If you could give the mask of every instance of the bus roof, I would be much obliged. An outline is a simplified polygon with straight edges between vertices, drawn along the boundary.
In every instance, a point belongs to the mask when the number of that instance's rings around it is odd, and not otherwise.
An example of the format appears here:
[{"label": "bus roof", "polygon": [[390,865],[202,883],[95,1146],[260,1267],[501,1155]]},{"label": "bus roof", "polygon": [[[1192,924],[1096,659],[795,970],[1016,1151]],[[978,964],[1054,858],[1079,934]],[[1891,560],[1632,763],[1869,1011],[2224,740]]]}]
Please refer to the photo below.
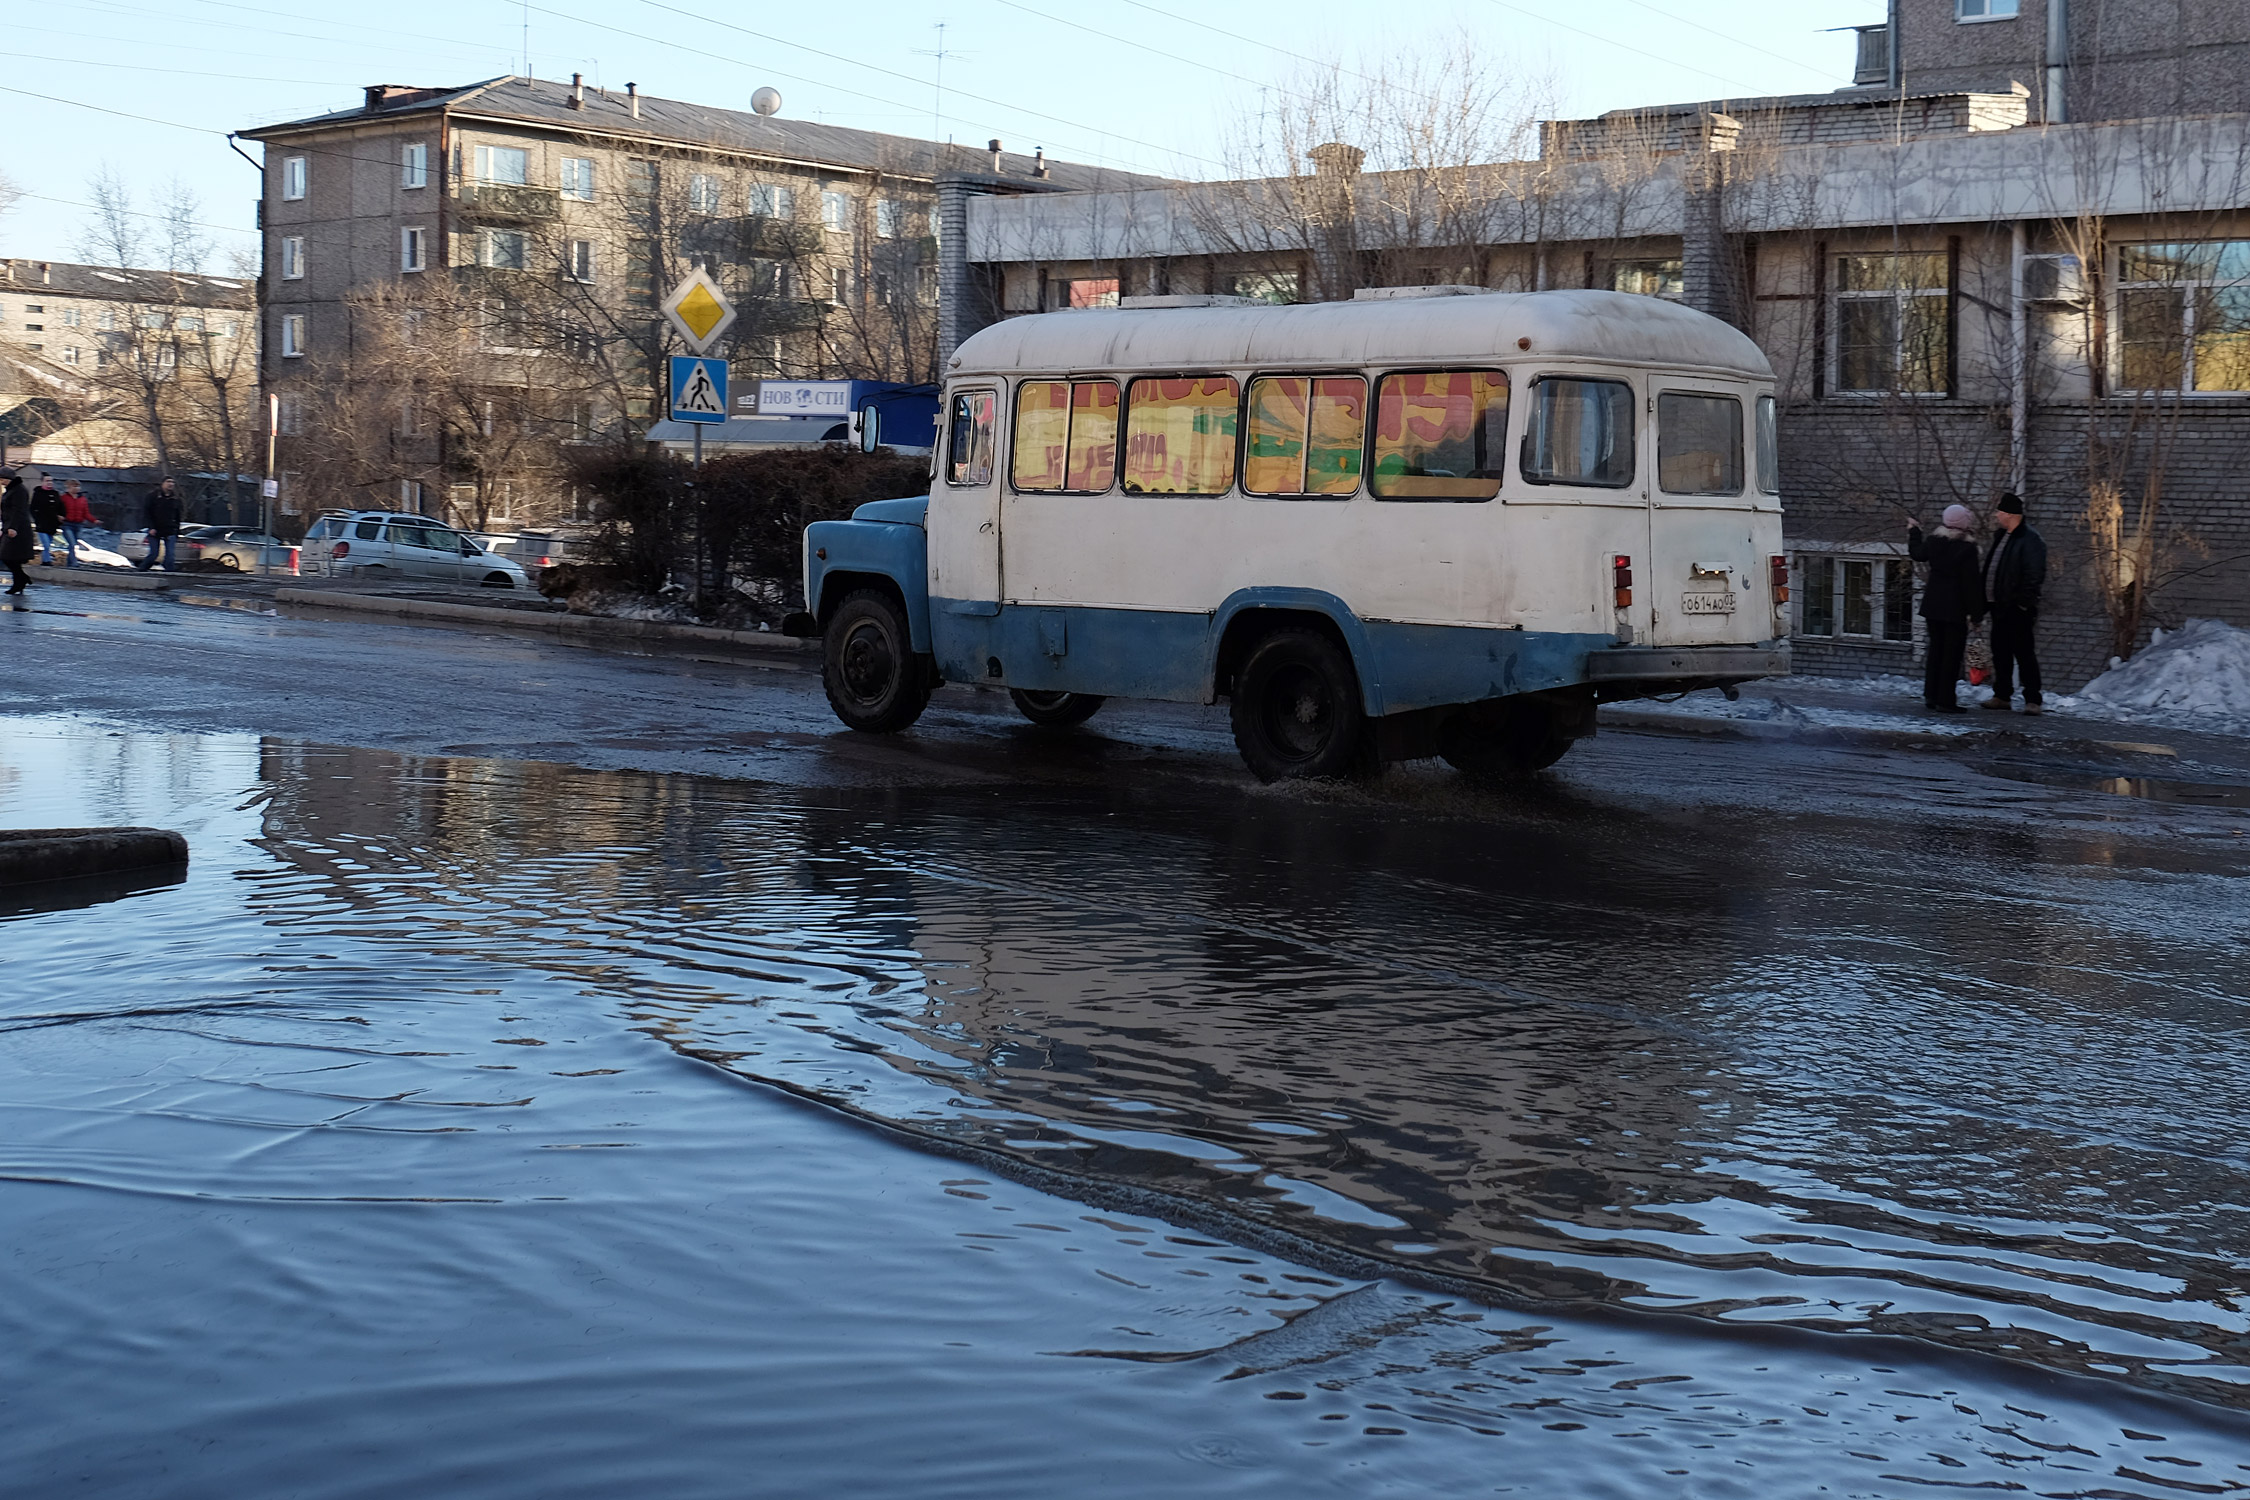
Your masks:
[{"label": "bus roof", "polygon": [[1774,378],[1770,362],[1750,337],[1714,317],[1650,296],[1592,290],[1386,298],[1281,306],[1102,307],[1011,318],[964,340],[950,364],[948,376],[985,373],[1157,372],[1236,368],[1274,369],[1474,364],[1525,360],[1591,360],[1649,367],[1719,371],[1760,381]]}]

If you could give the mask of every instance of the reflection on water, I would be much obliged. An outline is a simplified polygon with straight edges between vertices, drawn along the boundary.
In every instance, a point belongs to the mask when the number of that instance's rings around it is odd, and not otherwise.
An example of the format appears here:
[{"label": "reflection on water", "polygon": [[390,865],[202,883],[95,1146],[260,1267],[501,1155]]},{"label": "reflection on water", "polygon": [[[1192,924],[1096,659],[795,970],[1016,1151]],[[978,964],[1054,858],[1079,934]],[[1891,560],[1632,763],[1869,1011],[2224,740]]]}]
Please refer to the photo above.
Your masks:
[{"label": "reflection on water", "polygon": [[[971,1155],[911,1217],[1009,1261],[1027,1303],[1066,1249],[1120,1302],[1082,1329],[1060,1314],[1030,1344],[1064,1384],[1156,1378],[1272,1398],[1227,1433],[1179,1435],[1179,1462],[1272,1478],[1276,1443],[1304,1455],[1334,1416],[1356,1440],[1504,1433],[1542,1455],[1598,1450],[1609,1494],[1675,1494],[1680,1472],[1886,1493],[1902,1482],[2027,1484],[2040,1493],[2235,1492],[2245,1325],[2242,905],[2230,876],[2122,871],[2033,837],[1813,823],[1663,824],[1549,796],[1470,824],[1405,817],[1365,804],[1213,794],[1206,804],[972,794],[779,795],[718,782],[240,742],[240,765],[151,758],[110,782],[119,802],[185,795],[236,814],[253,849],[183,920],[232,901],[254,936],[186,955],[207,1013],[168,1032],[357,1058],[306,1114],[365,1133],[236,1158],[267,1197],[318,1196],[340,1171],[367,1197],[516,1200],[438,1169],[448,1133],[526,1130],[561,1103],[618,1126],[573,1130],[557,1202],[672,1181],[642,1132],[661,1121],[679,1150],[757,1150],[751,1097],[648,1076],[644,1046],[823,1100]],[[161,1193],[179,1158],[37,1144],[22,1175]],[[1412,1494],[1533,1473],[1429,1454],[1369,1461]],[[848,1259],[820,1194],[855,1190],[809,1169],[792,1222],[804,1256]],[[876,1299],[903,1309],[963,1299],[960,1286],[908,1270]],[[178,951],[109,960],[107,994],[181,971]],[[12,1002],[0,1026],[52,1030],[89,1007]],[[1,930],[20,952],[59,954],[66,916]],[[1103,1400],[1161,1426],[1169,1410],[1104,1386]],[[163,1105],[203,1133],[221,1110],[202,1098]],[[491,1253],[486,1233],[445,1219],[465,1259]],[[241,1064],[235,1082],[270,1092],[281,1080]],[[807,1395],[792,1420],[836,1422]],[[710,1233],[680,1211],[682,1246]]]}]

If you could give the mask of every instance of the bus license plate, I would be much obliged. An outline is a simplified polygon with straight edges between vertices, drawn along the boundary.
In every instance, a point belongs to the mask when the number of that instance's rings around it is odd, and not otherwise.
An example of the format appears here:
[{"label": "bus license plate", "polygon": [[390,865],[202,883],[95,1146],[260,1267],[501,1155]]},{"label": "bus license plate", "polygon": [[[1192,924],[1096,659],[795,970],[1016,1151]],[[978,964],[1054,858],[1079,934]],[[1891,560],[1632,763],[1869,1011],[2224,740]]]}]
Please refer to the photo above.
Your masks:
[{"label": "bus license plate", "polygon": [[1689,614],[1723,615],[1735,613],[1736,608],[1736,595],[1731,592],[1698,592],[1684,594],[1682,600],[1682,613]]}]

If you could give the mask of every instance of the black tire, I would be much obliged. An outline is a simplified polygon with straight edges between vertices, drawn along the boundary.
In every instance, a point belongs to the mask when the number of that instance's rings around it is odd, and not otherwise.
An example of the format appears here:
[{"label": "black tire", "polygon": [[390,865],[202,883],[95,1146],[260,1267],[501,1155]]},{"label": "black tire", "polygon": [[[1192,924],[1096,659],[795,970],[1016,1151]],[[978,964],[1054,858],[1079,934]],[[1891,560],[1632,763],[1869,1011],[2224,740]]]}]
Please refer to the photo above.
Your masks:
[{"label": "black tire", "polygon": [[927,663],[912,651],[908,623],[898,602],[885,592],[866,588],[849,594],[834,611],[824,632],[822,681],[832,708],[842,722],[856,731],[891,734],[911,726],[926,708],[932,690]]},{"label": "black tire", "polygon": [[512,578],[504,573],[494,572],[485,576],[481,581],[481,586],[491,588],[511,589],[515,586]]},{"label": "black tire", "polygon": [[1103,696],[1056,692],[1032,692],[1010,688],[1011,700],[1024,718],[1036,725],[1049,728],[1067,728],[1082,724],[1094,715],[1106,701]]},{"label": "black tire", "polygon": [[1555,764],[1575,741],[1564,734],[1550,705],[1526,700],[1502,700],[1465,708],[1446,722],[1439,734],[1440,755],[1452,766],[1470,776],[1486,779],[1510,779],[1524,777]]},{"label": "black tire", "polygon": [[1306,630],[1279,630],[1259,641],[1235,676],[1230,708],[1235,741],[1245,764],[1262,781],[1355,777],[1375,770],[1370,733],[1355,672],[1347,654],[1325,636]]},{"label": "black tire", "polygon": [[221,553],[214,560],[223,571],[238,572],[242,570],[242,563],[238,555],[231,553]]}]

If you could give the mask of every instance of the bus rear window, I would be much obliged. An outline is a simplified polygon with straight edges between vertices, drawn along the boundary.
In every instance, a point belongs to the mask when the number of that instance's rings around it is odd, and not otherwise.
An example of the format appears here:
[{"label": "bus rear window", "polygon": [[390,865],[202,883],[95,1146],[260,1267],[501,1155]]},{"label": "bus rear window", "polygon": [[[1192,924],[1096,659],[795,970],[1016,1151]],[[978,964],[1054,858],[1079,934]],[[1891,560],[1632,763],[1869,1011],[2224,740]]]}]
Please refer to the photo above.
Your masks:
[{"label": "bus rear window", "polygon": [[1141,379],[1132,383],[1127,417],[1124,470],[1125,488],[1132,493],[1210,495],[1225,493],[1233,485],[1239,389],[1232,377],[1216,376],[1173,379]]},{"label": "bus rear window", "polygon": [[959,487],[989,484],[994,466],[994,437],[995,397],[991,390],[959,392],[954,398],[948,437],[948,482]]},{"label": "bus rear window", "polygon": [[1118,385],[1112,380],[1084,381],[1027,381],[1019,388],[1012,473],[1013,486],[1020,491],[1097,493],[1109,490],[1115,476]]},{"label": "bus rear window", "polygon": [[1508,376],[1498,371],[1396,373],[1382,377],[1378,388],[1371,488],[1375,496],[1391,499],[1443,499],[1488,500],[1498,495],[1501,483],[1509,396]]},{"label": "bus rear window", "polygon": [[1761,394],[1756,401],[1756,480],[1759,491],[1773,496],[1780,493],[1775,397]]},{"label": "bus rear window", "polygon": [[1350,495],[1358,490],[1364,441],[1366,382],[1358,377],[1267,377],[1251,381],[1248,391],[1243,487],[1246,493],[1269,495]]},{"label": "bus rear window", "polygon": [[1733,397],[1667,391],[1658,396],[1658,472],[1660,488],[1670,494],[1739,496],[1743,486],[1744,452],[1741,403]]},{"label": "bus rear window", "polygon": [[1534,382],[1532,423],[1523,440],[1522,467],[1524,478],[1531,483],[1621,488],[1631,485],[1635,478],[1634,399],[1631,386],[1620,382],[1548,377]]}]

